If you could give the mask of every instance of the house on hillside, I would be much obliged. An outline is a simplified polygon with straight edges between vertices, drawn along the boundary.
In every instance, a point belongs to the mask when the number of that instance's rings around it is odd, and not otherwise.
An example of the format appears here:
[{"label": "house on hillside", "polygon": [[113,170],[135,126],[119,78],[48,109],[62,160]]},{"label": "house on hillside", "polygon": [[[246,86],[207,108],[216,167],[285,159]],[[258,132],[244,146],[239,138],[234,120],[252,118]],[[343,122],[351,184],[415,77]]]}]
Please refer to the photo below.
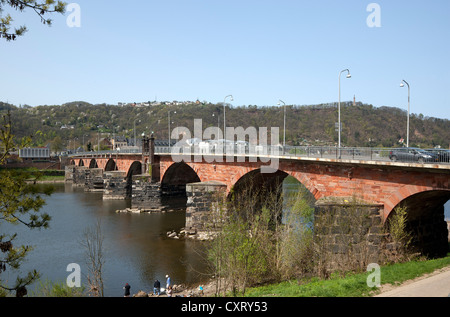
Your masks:
[{"label": "house on hillside", "polygon": [[124,148],[128,146],[128,140],[126,137],[122,136],[117,136],[112,139],[113,150],[118,150],[116,149]]}]

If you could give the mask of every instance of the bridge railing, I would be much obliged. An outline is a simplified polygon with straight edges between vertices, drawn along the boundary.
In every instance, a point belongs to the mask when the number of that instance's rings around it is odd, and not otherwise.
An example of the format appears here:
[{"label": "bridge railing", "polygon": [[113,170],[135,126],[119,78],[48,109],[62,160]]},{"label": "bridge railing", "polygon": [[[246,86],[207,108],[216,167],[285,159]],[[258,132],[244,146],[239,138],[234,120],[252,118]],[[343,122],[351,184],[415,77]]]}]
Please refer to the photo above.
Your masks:
[{"label": "bridge railing", "polygon": [[[443,151],[437,154],[424,151],[419,149],[393,148],[338,147],[324,146],[276,146],[258,145],[258,146],[242,144],[226,144],[225,146],[221,144],[199,144],[191,146],[159,146],[155,147],[155,154],[160,155],[208,155],[247,156],[268,157],[291,158],[318,158],[340,160],[375,161],[388,161],[426,164],[430,163],[439,164],[450,164],[450,156],[449,152]],[[124,149],[112,151],[86,152],[69,155],[70,157],[81,156],[90,157],[110,155],[111,156],[122,154],[142,154],[142,148],[136,148],[134,149]]]}]

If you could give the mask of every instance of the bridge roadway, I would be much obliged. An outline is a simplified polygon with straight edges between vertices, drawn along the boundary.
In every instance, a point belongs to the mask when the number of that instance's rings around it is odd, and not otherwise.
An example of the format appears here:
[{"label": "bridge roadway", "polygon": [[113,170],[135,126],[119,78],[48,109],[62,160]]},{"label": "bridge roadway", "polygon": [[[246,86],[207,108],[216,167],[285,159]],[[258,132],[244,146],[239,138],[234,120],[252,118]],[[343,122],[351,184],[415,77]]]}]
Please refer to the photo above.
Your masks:
[{"label": "bridge roadway", "polygon": [[[241,151],[237,147],[230,150],[225,150],[225,156],[222,150],[218,151],[213,148],[202,148],[197,146],[195,147],[155,147],[154,154],[160,156],[178,156],[191,157],[193,161],[197,157],[208,157],[209,161],[230,160],[244,158],[264,161],[266,162],[272,159],[281,160],[297,160],[334,163],[362,165],[381,166],[396,166],[402,168],[446,170],[450,170],[450,158],[442,162],[436,161],[431,161],[419,162],[415,159],[399,161],[392,161],[389,154],[394,149],[376,148],[343,148],[339,149],[336,147],[284,147],[286,148],[272,146],[258,147],[251,149],[247,148]],[[142,149],[132,149],[130,150],[102,151],[98,152],[83,152],[70,155],[69,157],[73,159],[82,157],[87,158],[118,157],[131,155],[142,156]]]},{"label": "bridge roadway", "polygon": [[[362,163],[367,162],[371,164],[375,162],[408,163],[417,164],[412,167],[427,167],[440,168],[446,166],[450,166],[450,158],[445,158],[444,162],[426,162],[420,163],[415,159],[394,162],[390,158],[390,152],[396,149],[382,148],[346,148],[311,146],[289,146],[285,147],[277,146],[269,146],[235,147],[223,149],[212,146],[206,147],[197,146],[185,147],[169,147],[155,146],[155,155],[170,155],[187,152],[192,155],[203,155],[223,157],[225,152],[226,155],[236,157],[258,157],[286,159],[325,159],[345,161],[349,160]],[[142,148],[132,149],[110,151],[90,152],[77,153],[69,156],[72,157],[78,157],[84,155],[88,157],[107,155],[124,155],[131,154],[142,155]]]}]

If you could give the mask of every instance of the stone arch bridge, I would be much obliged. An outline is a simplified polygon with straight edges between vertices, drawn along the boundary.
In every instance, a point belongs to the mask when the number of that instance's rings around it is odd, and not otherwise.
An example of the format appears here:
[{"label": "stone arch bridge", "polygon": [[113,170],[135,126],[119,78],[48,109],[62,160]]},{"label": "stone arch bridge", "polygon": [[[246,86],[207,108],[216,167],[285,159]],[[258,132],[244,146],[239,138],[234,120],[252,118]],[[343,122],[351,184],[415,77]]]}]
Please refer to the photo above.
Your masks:
[{"label": "stone arch bridge", "polygon": [[104,191],[104,199],[122,199],[131,198],[133,207],[148,209],[157,208],[163,197],[179,194],[197,197],[193,203],[191,199],[186,216],[186,222],[189,227],[201,228],[205,219],[204,201],[199,198],[200,193],[222,190],[228,193],[247,178],[256,178],[261,185],[281,180],[290,175],[303,184],[316,199],[316,208],[326,209],[333,205],[342,205],[343,200],[356,196],[371,210],[375,218],[374,223],[385,223],[396,207],[402,205],[407,207],[408,219],[423,250],[432,254],[448,252],[448,231],[444,216],[444,205],[450,198],[450,164],[425,164],[330,158],[277,157],[277,165],[273,173],[261,173],[261,168],[267,167],[267,163],[247,157],[230,160],[224,158],[203,156],[197,157],[191,156],[171,155],[167,149],[155,149],[151,144],[146,153],[84,153],[72,156],[70,165],[66,169],[66,178],[73,181],[74,185],[84,186],[88,190]]}]

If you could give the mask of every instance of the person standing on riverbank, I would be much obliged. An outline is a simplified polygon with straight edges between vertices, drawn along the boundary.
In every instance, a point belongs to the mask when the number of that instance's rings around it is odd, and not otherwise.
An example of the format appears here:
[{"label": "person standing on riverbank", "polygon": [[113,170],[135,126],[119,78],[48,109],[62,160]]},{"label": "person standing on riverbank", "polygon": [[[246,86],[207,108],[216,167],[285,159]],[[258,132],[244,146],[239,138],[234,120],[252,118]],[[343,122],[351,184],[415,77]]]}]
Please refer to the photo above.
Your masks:
[{"label": "person standing on riverbank", "polygon": [[154,287],[154,295],[158,295],[159,297],[160,293],[160,284],[159,280],[155,280]]},{"label": "person standing on riverbank", "polygon": [[131,287],[127,282],[126,285],[122,288],[125,289],[124,297],[129,297],[130,295],[130,289]]},{"label": "person standing on riverbank", "polygon": [[166,283],[166,289],[169,289],[169,286],[171,286],[171,279],[169,275],[166,275],[166,280],[167,278]]}]

